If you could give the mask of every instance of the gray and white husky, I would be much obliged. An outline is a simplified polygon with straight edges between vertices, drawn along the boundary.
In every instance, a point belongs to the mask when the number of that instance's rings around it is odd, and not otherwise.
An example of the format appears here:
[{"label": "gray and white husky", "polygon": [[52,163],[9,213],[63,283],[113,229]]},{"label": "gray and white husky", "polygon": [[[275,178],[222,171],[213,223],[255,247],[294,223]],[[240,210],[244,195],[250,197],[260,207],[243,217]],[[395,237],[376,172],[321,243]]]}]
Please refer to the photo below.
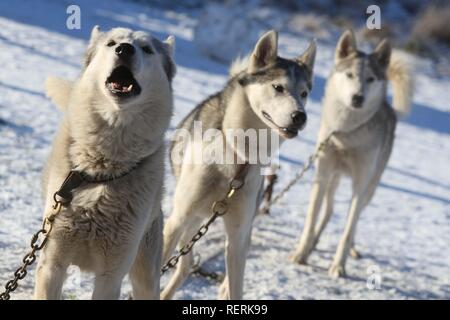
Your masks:
[{"label": "gray and white husky", "polygon": [[128,272],[132,283],[134,299],[159,299],[159,287],[162,244],[162,224],[161,201],[164,173],[164,136],[172,115],[172,97],[171,82],[176,68],[171,58],[174,44],[173,36],[162,42],[144,32],[118,28],[103,33],[96,26],[92,32],[84,63],[84,67],[78,80],[73,82],[51,77],[46,84],[47,93],[64,112],[64,117],[53,144],[52,152],[44,173],[43,185],[45,201],[45,214],[50,213],[54,195],[72,169],[83,174],[85,182],[72,191],[72,200],[57,216],[48,242],[41,255],[36,274],[35,299],[59,299],[68,265],[76,265],[95,274],[94,299],[119,299],[122,280]]},{"label": "gray and white husky", "polygon": [[[180,123],[178,133],[182,129],[193,132],[196,122],[200,124],[204,130],[215,129],[223,133],[229,130],[265,130],[272,133],[277,137],[281,136],[281,140],[295,137],[306,124],[305,104],[312,87],[312,75],[316,49],[314,41],[305,52],[295,59],[284,59],[277,55],[278,39],[277,32],[269,31],[260,38],[248,60],[235,63],[231,68],[231,77],[224,89],[200,104]],[[239,169],[239,163],[224,164],[220,163],[200,164],[187,161],[188,156],[200,146],[210,143],[202,140],[187,143],[180,149],[180,144],[185,140],[176,135],[172,147],[171,158],[173,171],[177,180],[174,200],[173,211],[164,228],[164,241],[163,262],[167,261],[178,243],[182,246],[190,240],[204,219],[210,215],[212,202],[222,199],[227,191],[229,182]],[[224,299],[241,299],[243,295],[243,286],[245,262],[250,243],[252,223],[257,209],[262,180],[260,163],[252,163],[248,168],[244,187],[236,192],[235,196],[230,200],[228,212],[223,216],[227,236],[226,247],[226,276],[218,294]],[[182,257],[172,278],[162,293],[162,298],[170,299],[190,272],[193,256],[192,252]],[[176,163],[174,159],[174,150],[183,150],[183,161]],[[247,153],[242,154],[239,150],[234,150],[241,161],[247,161]],[[225,138],[226,144],[234,145]]]},{"label": "gray and white husky", "polygon": [[[392,149],[397,118],[394,110],[403,115],[409,112],[412,93],[412,79],[409,66],[398,54],[391,54],[391,48],[388,40],[383,40],[370,55],[357,50],[355,39],[351,31],[346,31],[340,38],[335,53],[335,64],[326,86],[323,111],[318,139],[320,144],[332,131],[336,132],[325,149],[320,153],[316,163],[316,171],[312,188],[307,216],[299,244],[292,256],[293,261],[304,264],[315,246],[333,211],[333,197],[341,175],[346,174],[352,178],[353,195],[346,225],[329,272],[332,277],[339,277],[345,275],[345,263],[348,253],[357,258],[358,254],[354,247],[354,242],[357,220],[362,210],[370,202],[387,163]],[[388,79],[393,83],[393,109],[388,105],[386,97]],[[320,220],[316,223],[321,207],[324,207]]]}]

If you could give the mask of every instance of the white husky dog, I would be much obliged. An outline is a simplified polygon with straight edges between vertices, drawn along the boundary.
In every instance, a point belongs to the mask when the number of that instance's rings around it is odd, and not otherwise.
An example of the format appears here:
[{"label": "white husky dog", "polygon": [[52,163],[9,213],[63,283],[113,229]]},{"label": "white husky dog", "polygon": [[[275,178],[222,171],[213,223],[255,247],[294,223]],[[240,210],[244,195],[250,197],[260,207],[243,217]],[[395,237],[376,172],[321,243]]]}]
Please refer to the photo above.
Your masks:
[{"label": "white husky dog", "polygon": [[[320,153],[316,163],[316,172],[312,188],[307,216],[303,232],[299,244],[292,257],[293,261],[301,264],[306,263],[308,256],[315,246],[333,211],[333,197],[341,175],[346,173],[351,177],[353,185],[353,194],[347,222],[329,273],[333,278],[345,275],[345,263],[348,253],[357,258],[358,254],[354,247],[354,239],[358,217],[363,209],[371,200],[391,153],[397,119],[394,110],[403,115],[409,112],[412,93],[412,79],[409,66],[396,54],[391,55],[391,47],[387,40],[383,40],[370,55],[357,50],[355,39],[352,32],[348,31],[340,37],[335,54],[335,65],[326,85],[323,114],[318,139],[319,144],[332,132],[336,132],[325,149]],[[393,109],[387,104],[387,80],[393,81]],[[315,223],[323,203],[323,211],[320,221]]]},{"label": "white husky dog", "polygon": [[[293,138],[306,125],[306,113],[304,108],[311,88],[313,67],[316,52],[315,43],[311,44],[305,53],[292,60],[280,58],[277,54],[278,40],[276,32],[270,31],[260,38],[247,62],[234,64],[231,71],[231,78],[223,90],[207,99],[194,109],[180,124],[178,128],[193,132],[197,122],[204,130],[215,129],[221,133],[219,138],[223,138],[222,133],[229,131],[263,130],[283,139]],[[164,242],[163,261],[167,262],[178,242],[181,246],[189,242],[203,220],[211,214],[211,206],[214,201],[222,199],[227,190],[229,181],[241,169],[238,163],[226,164],[221,163],[197,164],[185,160],[200,146],[204,147],[213,142],[203,140],[185,144],[184,148],[180,148],[184,139],[175,136],[171,154],[172,167],[177,180],[173,211],[164,228]],[[243,285],[245,262],[250,243],[252,223],[256,212],[262,179],[260,163],[249,165],[243,188],[237,191],[234,197],[230,200],[228,212],[223,216],[227,235],[226,254],[226,276],[220,290],[220,298],[239,299],[243,298]],[[182,257],[175,273],[167,286],[162,293],[162,298],[167,299],[171,298],[177,288],[189,274],[193,258],[192,252]],[[174,161],[175,150],[182,150],[184,157],[181,163]],[[248,161],[248,154],[233,150],[242,162]],[[235,146],[225,137],[226,144]]]},{"label": "white husky dog", "polygon": [[66,113],[55,139],[51,155],[44,173],[43,185],[45,200],[45,214],[50,213],[54,201],[53,196],[71,170],[83,178],[81,185],[59,198],[64,204],[63,209],[56,218],[50,238],[41,255],[36,275],[35,299],[60,299],[63,282],[69,265],[77,265],[83,270],[95,273],[94,299],[119,299],[122,280],[129,273],[133,288],[133,296],[137,299],[158,299],[162,245],[162,223],[161,202],[164,168],[164,135],[169,124],[172,112],[172,96],[171,83],[175,70],[172,54],[175,39],[171,36],[163,43],[144,32],[118,28],[103,33],[96,26],[92,32],[81,75],[75,83],[51,77],[47,82],[47,93]]}]

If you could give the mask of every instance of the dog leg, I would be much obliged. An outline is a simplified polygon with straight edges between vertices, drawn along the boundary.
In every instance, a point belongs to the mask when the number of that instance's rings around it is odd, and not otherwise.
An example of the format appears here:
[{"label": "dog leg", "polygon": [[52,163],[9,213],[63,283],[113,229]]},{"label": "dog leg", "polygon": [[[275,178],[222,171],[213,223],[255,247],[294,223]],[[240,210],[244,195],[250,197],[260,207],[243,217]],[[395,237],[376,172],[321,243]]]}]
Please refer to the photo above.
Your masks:
[{"label": "dog leg", "polygon": [[334,196],[336,190],[339,183],[339,176],[337,173],[331,180],[327,188],[324,201],[325,207],[321,216],[315,229],[314,238],[312,249],[313,250],[316,246],[319,241],[321,235],[323,231],[328,223],[331,216],[333,212],[333,208]]},{"label": "dog leg", "polygon": [[356,230],[356,225],[364,204],[365,192],[357,193],[353,196],[349,213],[344,231],[339,243],[333,262],[329,270],[329,274],[332,278],[336,278],[340,277],[345,276],[345,263],[351,247],[352,239],[354,238],[354,234]]},{"label": "dog leg", "polygon": [[149,230],[144,235],[140,243],[137,255],[129,274],[133,290],[133,299],[139,300],[146,299],[157,300],[159,299],[160,281],[160,272],[162,249],[163,244],[162,235],[162,227],[163,221],[162,213],[157,213],[160,215],[152,224]]},{"label": "dog leg", "polygon": [[[118,246],[111,248],[107,255],[102,262],[103,268],[95,270],[95,277],[94,290],[92,296],[92,300],[115,300],[119,299],[123,280],[126,274],[130,272],[137,256],[141,244],[137,238],[136,240],[122,246]],[[144,236],[145,232],[140,236],[140,240]]]},{"label": "dog leg", "polygon": [[274,172],[273,174],[266,176],[262,183],[262,188],[264,188],[264,180],[268,181],[267,182],[267,185],[263,192],[263,205],[261,209],[260,208],[260,213],[265,214],[269,214],[270,212],[270,204],[272,197],[273,189],[277,179],[277,176]]},{"label": "dog leg", "polygon": [[[379,182],[381,177],[382,171],[380,171],[374,175],[369,184],[368,189],[368,190],[365,197],[363,206],[361,210],[367,206],[370,202],[374,195]],[[351,241],[349,254],[352,258],[357,259],[361,258],[361,256],[360,252],[356,249],[355,244],[355,242],[356,230]]]},{"label": "dog leg", "polygon": [[[177,265],[175,272],[172,276],[169,282],[162,292],[161,295],[161,299],[166,300],[172,299],[172,298],[176,291],[182,284],[191,272],[191,268],[193,264],[193,250],[187,254],[181,257]],[[185,231],[181,237],[180,246],[181,247],[188,243],[190,241],[200,225],[203,219],[196,217],[192,217],[188,222],[184,224]]]},{"label": "dog leg", "polygon": [[250,210],[251,214],[246,215],[245,212],[231,212],[224,216],[224,219],[227,236],[226,247],[226,279],[228,280],[222,289],[223,290],[221,298],[223,299],[240,300],[243,298],[243,284],[246,259],[251,239],[251,235],[253,215],[254,210]]},{"label": "dog leg", "polygon": [[122,283],[125,273],[113,272],[106,272],[108,273],[97,274],[95,278],[94,289],[92,297],[93,300],[115,300],[119,299],[120,295],[121,287]]},{"label": "dog leg", "polygon": [[350,250],[349,253],[352,258],[357,259],[361,258],[361,255],[358,250],[357,251],[355,247],[354,238],[351,242],[350,246]]},{"label": "dog leg", "polygon": [[310,196],[310,200],[307,214],[304,227],[298,246],[290,258],[291,261],[301,264],[306,264],[309,255],[313,249],[314,241],[314,230],[318,214],[320,211],[323,201],[325,192],[328,185],[334,172],[334,165],[332,156],[326,154],[317,160],[317,169]]},{"label": "dog leg", "polygon": [[304,228],[298,246],[294,252],[291,257],[291,261],[301,264],[306,264],[309,255],[312,249],[314,240],[314,228],[316,223],[316,219],[322,203],[326,184],[320,181],[319,182],[315,182],[312,188],[310,199],[310,202]]},{"label": "dog leg", "polygon": [[218,292],[218,296],[219,300],[225,300],[229,299],[229,287],[228,285],[229,281],[227,276],[225,276],[219,288]]},{"label": "dog leg", "polygon": [[51,246],[51,242],[49,240],[48,246],[42,251],[36,271],[36,280],[35,287],[34,298],[38,300],[56,300],[61,298],[62,287],[66,275],[67,265],[63,265],[52,256],[49,252],[51,252],[49,246]]}]

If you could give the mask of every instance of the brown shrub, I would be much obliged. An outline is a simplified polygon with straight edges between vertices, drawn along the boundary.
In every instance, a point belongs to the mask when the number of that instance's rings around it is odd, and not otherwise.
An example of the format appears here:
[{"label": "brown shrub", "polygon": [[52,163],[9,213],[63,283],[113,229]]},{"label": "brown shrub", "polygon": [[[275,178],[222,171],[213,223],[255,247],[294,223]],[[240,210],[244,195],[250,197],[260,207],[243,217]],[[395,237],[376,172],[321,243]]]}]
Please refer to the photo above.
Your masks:
[{"label": "brown shrub", "polygon": [[450,46],[450,5],[441,7],[429,6],[425,9],[423,14],[419,15],[414,25],[412,33],[413,38],[418,41],[424,41],[433,40],[441,42],[446,44]]}]

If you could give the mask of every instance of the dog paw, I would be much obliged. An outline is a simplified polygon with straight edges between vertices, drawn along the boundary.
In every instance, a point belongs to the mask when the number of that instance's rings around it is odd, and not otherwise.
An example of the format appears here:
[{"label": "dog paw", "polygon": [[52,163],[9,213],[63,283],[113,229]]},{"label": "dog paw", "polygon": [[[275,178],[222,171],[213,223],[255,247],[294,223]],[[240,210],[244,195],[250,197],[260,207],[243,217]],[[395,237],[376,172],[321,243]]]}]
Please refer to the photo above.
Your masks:
[{"label": "dog paw", "polygon": [[351,248],[349,253],[351,257],[355,259],[359,259],[361,258],[361,254],[353,247],[354,248]]},{"label": "dog paw", "polygon": [[229,292],[228,288],[228,284],[226,279],[225,277],[222,283],[219,288],[218,296],[219,300],[227,300],[229,299],[229,295],[228,292]]},{"label": "dog paw", "polygon": [[298,252],[300,253],[294,252],[296,253],[291,254],[289,258],[290,261],[294,263],[302,265],[306,265],[307,263],[308,254],[307,254],[303,252]]},{"label": "dog paw", "polygon": [[227,289],[223,290],[219,290],[219,292],[218,299],[221,300],[229,300],[229,296],[228,291]]},{"label": "dog paw", "polygon": [[330,268],[328,272],[329,276],[334,279],[337,279],[341,277],[345,277],[345,270],[343,266],[339,265],[337,265],[333,264]]}]

